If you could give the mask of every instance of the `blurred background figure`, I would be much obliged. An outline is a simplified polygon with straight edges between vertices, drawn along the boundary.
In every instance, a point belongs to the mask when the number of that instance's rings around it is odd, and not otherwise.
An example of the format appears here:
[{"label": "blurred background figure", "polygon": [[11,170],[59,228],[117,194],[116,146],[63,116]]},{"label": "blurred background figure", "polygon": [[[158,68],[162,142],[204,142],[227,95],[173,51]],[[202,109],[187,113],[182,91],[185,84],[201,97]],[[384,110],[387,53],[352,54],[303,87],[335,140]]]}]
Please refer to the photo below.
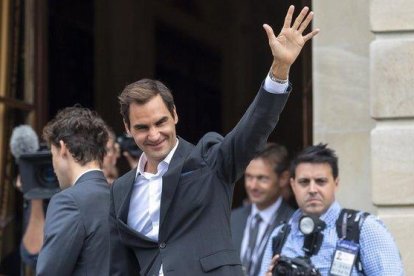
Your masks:
[{"label": "blurred background figure", "polygon": [[287,221],[293,213],[295,205],[290,205],[292,193],[289,186],[288,153],[285,147],[274,143],[268,143],[264,149],[256,154],[245,170],[245,187],[250,204],[234,210],[231,216],[231,226],[233,242],[235,246],[239,251],[245,274],[251,276],[258,275],[263,254],[264,249],[270,235],[275,228],[282,223]]},{"label": "blurred background figure", "polygon": [[[23,193],[23,235],[20,246],[20,255],[22,263],[22,275],[34,273],[36,266],[38,255],[43,244],[43,233],[45,216],[48,200],[48,194],[44,193],[39,193],[37,179],[33,176],[29,166],[23,166],[16,178],[16,188]],[[30,165],[36,163],[38,154],[45,150],[40,146],[38,136],[32,128],[28,125],[21,125],[14,128],[10,140],[10,150],[16,161],[20,166],[27,163],[28,157]],[[51,170],[39,170],[49,174]],[[53,181],[57,180],[52,177],[51,180]],[[35,189],[37,193],[32,193]],[[51,165],[51,159],[48,164]],[[42,179],[41,173],[39,178]]]},{"label": "blurred background figure", "polygon": [[117,143],[119,146],[119,150],[121,154],[126,160],[128,164],[129,168],[128,170],[136,167],[138,163],[139,157],[140,157],[142,153],[141,149],[137,146],[133,138],[127,134],[123,134],[118,137],[117,138]]},{"label": "blurred background figure", "polygon": [[116,136],[112,128],[108,127],[108,141],[106,145],[106,154],[103,160],[103,171],[106,178],[109,184],[110,184],[114,183],[112,182],[117,179],[119,174],[117,166],[117,161],[120,156],[120,149],[119,145],[116,140]]}]

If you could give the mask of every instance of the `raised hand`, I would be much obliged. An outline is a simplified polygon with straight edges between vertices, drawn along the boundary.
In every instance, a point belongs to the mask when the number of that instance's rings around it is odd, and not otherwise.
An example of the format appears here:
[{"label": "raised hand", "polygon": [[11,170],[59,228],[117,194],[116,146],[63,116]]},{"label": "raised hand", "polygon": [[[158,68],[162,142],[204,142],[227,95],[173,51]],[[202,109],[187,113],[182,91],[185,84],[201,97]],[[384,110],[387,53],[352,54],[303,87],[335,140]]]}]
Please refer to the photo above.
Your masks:
[{"label": "raised hand", "polygon": [[294,62],[298,56],[306,42],[319,33],[319,29],[316,29],[305,35],[302,34],[312,20],[313,16],[313,12],[309,12],[309,7],[304,7],[292,25],[292,19],[294,11],[294,5],[290,6],[286,15],[283,28],[276,38],[272,28],[266,24],[263,25],[267,35],[274,60],[271,69],[274,76],[279,79],[287,79],[290,67]]}]

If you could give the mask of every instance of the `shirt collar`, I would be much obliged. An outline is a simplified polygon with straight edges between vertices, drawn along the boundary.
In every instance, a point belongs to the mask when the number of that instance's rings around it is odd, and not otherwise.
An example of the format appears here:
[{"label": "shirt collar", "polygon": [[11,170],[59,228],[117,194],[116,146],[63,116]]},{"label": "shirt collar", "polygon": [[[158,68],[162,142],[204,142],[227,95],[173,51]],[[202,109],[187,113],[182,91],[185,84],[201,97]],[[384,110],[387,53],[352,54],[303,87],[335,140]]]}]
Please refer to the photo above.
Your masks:
[{"label": "shirt collar", "polygon": [[[157,175],[166,168],[167,169],[178,146],[179,142],[179,141],[176,137],[176,143],[175,145],[165,158],[158,164],[157,169]],[[145,172],[145,166],[147,162],[147,158],[145,152],[143,152],[140,157],[138,162],[136,176],[137,178],[139,174],[144,175],[149,174]]]},{"label": "shirt collar", "polygon": [[251,217],[254,217],[258,212],[262,219],[266,224],[270,224],[276,212],[280,206],[282,202],[282,197],[279,197],[274,203],[265,209],[263,210],[259,210],[255,204],[252,205]]}]

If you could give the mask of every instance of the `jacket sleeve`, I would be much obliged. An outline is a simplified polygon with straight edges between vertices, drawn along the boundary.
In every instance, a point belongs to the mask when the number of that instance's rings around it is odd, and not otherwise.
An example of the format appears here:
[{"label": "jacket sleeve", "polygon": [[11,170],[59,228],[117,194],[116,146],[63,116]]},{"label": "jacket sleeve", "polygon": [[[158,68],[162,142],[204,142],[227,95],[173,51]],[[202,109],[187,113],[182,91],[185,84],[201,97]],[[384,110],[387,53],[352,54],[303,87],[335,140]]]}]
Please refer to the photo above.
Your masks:
[{"label": "jacket sleeve", "polygon": [[109,272],[111,276],[119,276],[140,275],[140,268],[137,260],[132,250],[125,246],[120,238],[118,229],[117,224],[117,220],[115,208],[114,197],[114,187],[115,183],[111,187],[111,198],[109,218],[110,240],[110,267]]},{"label": "jacket sleeve", "polygon": [[78,207],[71,195],[61,192],[54,196],[51,200],[48,207],[45,224],[44,234],[44,242],[43,247],[40,251],[36,269],[39,276],[44,275],[56,275],[63,276],[72,274],[82,248],[85,237],[85,230]]},{"label": "jacket sleeve", "polygon": [[245,168],[256,152],[264,147],[270,134],[276,126],[279,116],[283,109],[288,98],[291,87],[287,93],[279,94],[275,94],[268,92],[261,87],[254,100],[236,126],[224,138],[221,142],[217,142],[210,148],[205,150],[206,154],[204,158],[207,163],[216,170],[219,176],[227,183],[233,183],[240,178],[243,173]]}]

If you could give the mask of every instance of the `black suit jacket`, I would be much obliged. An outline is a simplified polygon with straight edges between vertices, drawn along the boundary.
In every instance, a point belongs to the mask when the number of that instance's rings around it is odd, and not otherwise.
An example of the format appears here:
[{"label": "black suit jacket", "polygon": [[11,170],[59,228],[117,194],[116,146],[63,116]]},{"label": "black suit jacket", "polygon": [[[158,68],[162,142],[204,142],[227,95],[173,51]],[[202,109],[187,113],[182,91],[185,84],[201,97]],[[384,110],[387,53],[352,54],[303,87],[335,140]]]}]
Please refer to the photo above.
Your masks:
[{"label": "black suit jacket", "polygon": [[109,267],[109,231],[108,224],[109,202],[109,186],[104,176],[102,171],[90,171],[81,176],[77,181],[75,185],[60,192],[53,196],[48,206],[44,231],[44,243],[39,255],[36,269],[38,275],[43,275],[47,276],[54,275],[63,276],[68,275],[107,275]]},{"label": "black suit jacket", "polygon": [[[233,243],[240,257],[241,246],[248,217],[251,213],[252,205],[242,207],[238,208],[232,211],[231,216],[231,229]],[[281,204],[277,210],[276,216],[274,222],[269,230],[271,234],[275,228],[283,223],[288,221],[294,212],[295,211],[286,201],[282,200]],[[261,251],[257,260],[255,269],[253,275],[257,275],[260,271],[260,265],[262,260],[265,247],[263,247],[263,251]],[[267,240],[263,242],[267,245]]]},{"label": "black suit jacket", "polygon": [[232,243],[230,225],[230,216],[234,182],[243,174],[244,170],[256,151],[264,146],[270,133],[274,129],[289,94],[272,94],[260,89],[259,93],[236,127],[224,138],[216,133],[208,133],[195,146],[180,138],[177,149],[163,178],[160,212],[159,242],[154,242],[127,226],[129,206],[136,170],[131,171],[114,182],[111,191],[110,224],[111,232],[111,252],[110,271],[111,275],[158,275],[161,263],[165,276],[176,275],[243,275],[239,256]]}]

